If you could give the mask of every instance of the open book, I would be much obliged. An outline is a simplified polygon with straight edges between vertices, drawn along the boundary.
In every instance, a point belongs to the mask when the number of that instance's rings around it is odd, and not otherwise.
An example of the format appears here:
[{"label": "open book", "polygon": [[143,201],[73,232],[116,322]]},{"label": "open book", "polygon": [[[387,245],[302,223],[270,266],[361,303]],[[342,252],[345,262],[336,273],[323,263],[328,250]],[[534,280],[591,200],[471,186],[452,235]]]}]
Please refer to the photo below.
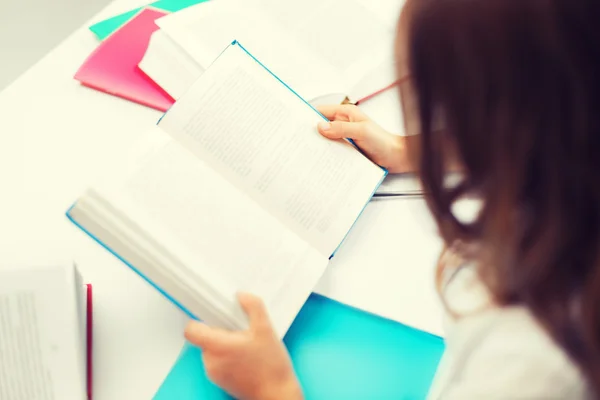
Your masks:
[{"label": "open book", "polygon": [[357,0],[306,0],[295,2],[276,0],[218,0],[196,5],[159,19],[157,23],[161,29],[153,34],[149,47],[139,66],[153,80],[175,99],[179,98],[194,81],[210,64],[227,44],[236,39],[252,49],[253,54],[311,103],[340,103],[346,98],[353,102],[369,96],[392,85],[396,79],[393,51],[395,27],[375,12],[371,1]]},{"label": "open book", "polygon": [[387,173],[369,160],[347,141],[329,141],[316,132],[316,125],[325,118],[246,51],[238,42],[233,42],[162,118],[156,128],[146,134],[146,147],[132,163],[131,172],[119,177],[109,177],[106,185],[100,184],[89,189],[67,213],[73,221],[123,260],[170,298],[188,314],[213,325],[234,329],[246,328],[248,321],[236,302],[235,293],[241,290],[253,292],[265,301],[277,331],[282,337],[323,273],[328,263]]},{"label": "open book", "polygon": [[0,267],[0,399],[71,399],[76,400],[91,399],[91,333],[92,325],[91,286],[83,284],[75,266],[71,264],[54,266],[34,267]]}]

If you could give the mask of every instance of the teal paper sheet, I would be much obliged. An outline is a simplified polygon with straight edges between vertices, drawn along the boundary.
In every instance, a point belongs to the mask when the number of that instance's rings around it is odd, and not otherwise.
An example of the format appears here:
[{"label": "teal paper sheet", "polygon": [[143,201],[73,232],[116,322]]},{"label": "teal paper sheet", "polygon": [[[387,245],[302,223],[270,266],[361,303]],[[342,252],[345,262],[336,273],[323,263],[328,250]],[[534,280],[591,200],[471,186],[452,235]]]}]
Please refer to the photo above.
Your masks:
[{"label": "teal paper sheet", "polygon": [[[103,40],[126,23],[138,13],[143,8],[137,8],[92,25],[89,29],[101,40]],[[160,0],[148,5],[169,12],[175,12],[190,6],[201,3],[208,0]]]},{"label": "teal paper sheet", "polygon": [[[394,400],[425,399],[445,346],[442,339],[388,320],[354,309],[317,295],[311,295],[284,339],[303,387],[306,399],[311,400],[361,399]],[[180,400],[231,399],[207,380],[202,363],[200,350],[190,345],[186,345],[172,370],[155,396],[154,400]]]}]

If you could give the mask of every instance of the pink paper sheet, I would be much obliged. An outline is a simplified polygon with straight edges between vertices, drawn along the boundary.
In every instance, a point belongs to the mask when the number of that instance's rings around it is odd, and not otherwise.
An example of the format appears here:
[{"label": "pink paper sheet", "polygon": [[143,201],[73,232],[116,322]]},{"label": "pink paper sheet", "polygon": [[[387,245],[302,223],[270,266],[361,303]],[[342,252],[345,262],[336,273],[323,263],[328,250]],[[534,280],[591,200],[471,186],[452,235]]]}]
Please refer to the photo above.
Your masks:
[{"label": "pink paper sheet", "polygon": [[174,99],[170,96],[139,69],[138,65],[142,59],[148,47],[151,35],[159,28],[154,21],[168,13],[147,7],[121,28],[103,41],[98,47],[88,58],[76,73],[74,78],[84,85],[161,111],[166,111],[174,103]]}]

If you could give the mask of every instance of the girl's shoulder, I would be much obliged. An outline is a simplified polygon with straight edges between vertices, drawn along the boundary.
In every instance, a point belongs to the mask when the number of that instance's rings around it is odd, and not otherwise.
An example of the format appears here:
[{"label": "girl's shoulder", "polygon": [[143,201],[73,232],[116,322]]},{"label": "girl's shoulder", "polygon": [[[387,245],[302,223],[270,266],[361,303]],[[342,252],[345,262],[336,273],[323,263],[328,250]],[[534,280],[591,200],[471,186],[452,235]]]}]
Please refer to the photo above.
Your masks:
[{"label": "girl's shoulder", "polygon": [[450,320],[447,325],[446,352],[440,365],[430,398],[447,400],[462,399],[588,399],[587,387],[577,368],[525,307],[498,307],[493,305],[482,288],[466,273],[451,296],[461,316]]}]

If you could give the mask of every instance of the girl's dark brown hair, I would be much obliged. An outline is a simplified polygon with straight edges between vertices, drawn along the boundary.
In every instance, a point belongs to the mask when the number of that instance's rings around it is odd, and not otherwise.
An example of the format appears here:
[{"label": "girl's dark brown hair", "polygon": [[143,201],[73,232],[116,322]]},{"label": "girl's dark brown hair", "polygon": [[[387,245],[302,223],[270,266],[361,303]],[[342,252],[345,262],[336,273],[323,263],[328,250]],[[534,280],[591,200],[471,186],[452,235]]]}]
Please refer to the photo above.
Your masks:
[{"label": "girl's dark brown hair", "polygon": [[[408,37],[409,66],[417,99],[421,137],[420,173],[430,207],[446,243],[460,242],[474,244],[478,250],[473,254],[481,278],[499,305],[522,305],[527,307],[583,372],[595,394],[600,396],[600,0],[409,0],[410,18]],[[482,200],[483,206],[475,221],[462,223],[452,213],[452,204],[463,195],[474,195]],[[449,157],[457,158],[463,168],[464,179],[456,188],[443,184]],[[441,131],[432,128],[441,116],[445,129]]]}]

